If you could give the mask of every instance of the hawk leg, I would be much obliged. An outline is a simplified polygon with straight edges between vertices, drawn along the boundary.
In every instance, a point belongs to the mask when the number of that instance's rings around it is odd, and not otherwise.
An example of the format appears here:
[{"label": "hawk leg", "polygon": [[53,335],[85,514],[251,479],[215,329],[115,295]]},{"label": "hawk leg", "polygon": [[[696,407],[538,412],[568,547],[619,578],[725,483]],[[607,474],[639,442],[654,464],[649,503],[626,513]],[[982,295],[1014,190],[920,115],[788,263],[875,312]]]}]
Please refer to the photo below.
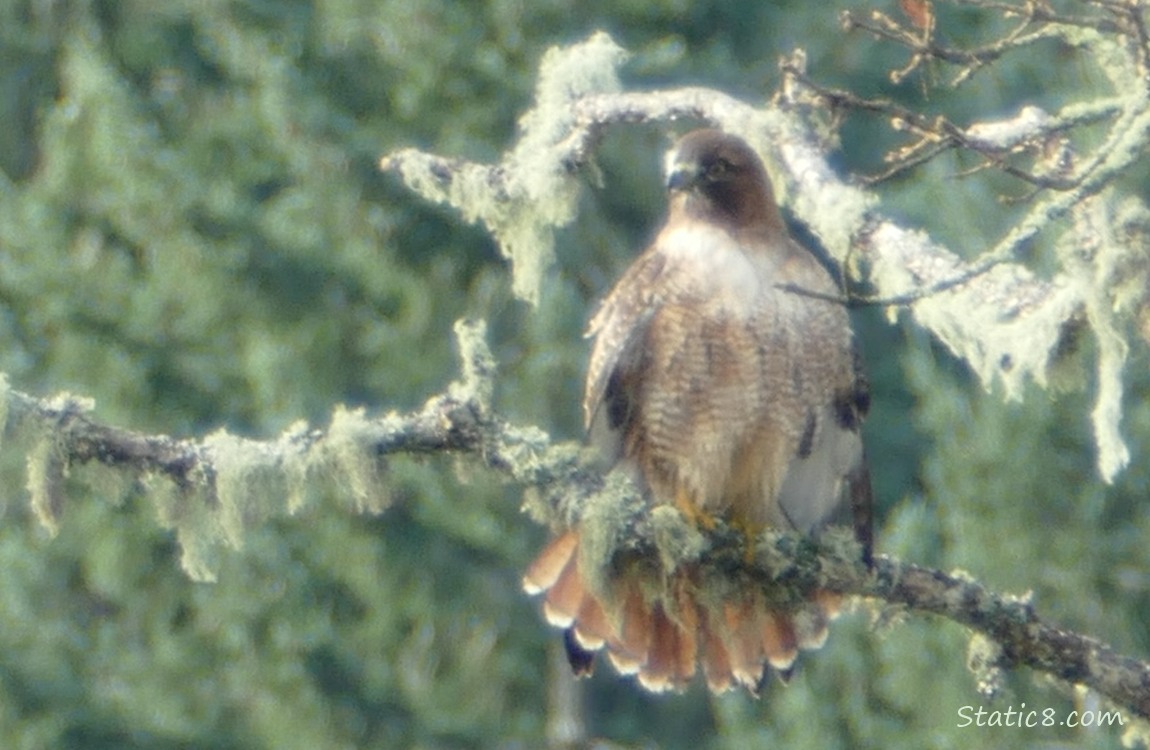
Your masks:
[{"label": "hawk leg", "polygon": [[717,523],[714,517],[697,506],[688,490],[681,486],[676,489],[675,506],[689,522],[698,527],[704,528],[709,531],[714,529]]},{"label": "hawk leg", "polygon": [[753,563],[755,559],[757,537],[766,527],[761,524],[757,524],[737,518],[732,520],[731,525],[742,534],[743,538],[744,563],[749,564]]}]

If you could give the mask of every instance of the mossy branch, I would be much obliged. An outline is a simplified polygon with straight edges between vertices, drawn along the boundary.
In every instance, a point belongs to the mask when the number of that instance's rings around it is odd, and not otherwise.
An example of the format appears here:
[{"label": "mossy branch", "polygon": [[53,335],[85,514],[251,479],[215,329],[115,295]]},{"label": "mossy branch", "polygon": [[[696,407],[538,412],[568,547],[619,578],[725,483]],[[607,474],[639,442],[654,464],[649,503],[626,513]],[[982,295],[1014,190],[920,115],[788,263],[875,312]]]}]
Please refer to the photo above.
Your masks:
[{"label": "mossy branch", "polygon": [[[814,86],[807,76],[801,49],[782,62],[783,83],[773,103],[758,107],[713,90],[692,87],[650,92],[621,92],[614,69],[625,56],[601,31],[583,43],[549,52],[540,73],[536,105],[521,118],[521,138],[497,164],[477,164],[405,148],[382,158],[381,167],[398,173],[409,187],[430,199],[451,204],[469,220],[486,224],[511,260],[517,294],[536,302],[542,273],[551,261],[554,230],[572,219],[579,179],[606,129],[623,125],[669,123],[686,118],[709,123],[745,137],[770,164],[777,193],[854,277],[854,288],[870,287],[874,294],[850,297],[903,310],[969,365],[985,384],[1002,383],[1007,397],[1018,398],[1028,380],[1045,385],[1059,373],[1079,334],[1092,331],[1109,354],[1096,359],[1097,398],[1093,413],[1100,476],[1109,483],[1130,460],[1119,429],[1126,349],[1118,344],[1123,324],[1150,317],[1150,268],[1140,244],[1150,225],[1150,211],[1135,197],[1115,199],[1113,183],[1143,154],[1150,139],[1150,114],[1139,78],[1140,58],[1102,31],[1047,19],[1053,26],[1044,33],[1061,35],[1076,46],[1094,50],[1113,86],[1092,101],[1074,102],[1052,116],[1032,106],[1009,119],[945,127],[905,110],[897,119],[931,136],[929,141],[980,150],[991,165],[1008,165],[1004,156],[1025,144],[1046,143],[1057,168],[1071,171],[1029,177],[1039,195],[1024,218],[981,255],[964,261],[963,253],[883,214],[879,194],[844,180],[829,165],[826,144],[832,141],[821,122],[839,110],[848,94]],[[1085,122],[1111,121],[1105,144],[1080,155],[1058,137]],[[1059,270],[1044,281],[1018,260],[1043,236]],[[1093,227],[1119,227],[1114,231],[1082,237],[1083,216],[1106,213]],[[909,151],[908,160],[931,158],[941,150]],[[853,97],[849,101],[873,107],[880,105]],[[1083,242],[1092,249],[1083,257]]]},{"label": "mossy branch", "polygon": [[763,586],[769,596],[794,599],[820,587],[870,598],[913,612],[937,615],[965,626],[993,642],[992,659],[980,665],[980,676],[1024,665],[1069,682],[1087,685],[1129,712],[1150,719],[1150,664],[1122,656],[1094,638],[1063,630],[1039,618],[1028,601],[992,592],[974,580],[878,556],[872,570],[861,564],[858,546],[847,532],[830,531],[816,538],[767,531],[760,539],[752,562],[744,555],[742,534],[721,524],[711,533],[689,527],[672,508],[651,508],[622,473],[603,474],[590,452],[571,442],[554,442],[539,428],[509,423],[491,409],[490,397],[494,368],[481,323],[461,321],[456,327],[464,375],[416,411],[371,417],[361,411],[337,410],[326,430],[297,426],[263,442],[217,433],[199,439],[151,435],[101,423],[92,416],[92,403],[68,394],[43,400],[5,387],[1,403],[6,409],[6,435],[34,435],[37,447],[29,461],[28,479],[34,504],[51,499],[37,514],[51,530],[66,516],[66,489],[59,479],[83,464],[98,463],[120,474],[145,480],[154,491],[163,482],[171,491],[157,493],[161,522],[177,530],[189,575],[210,580],[214,573],[208,551],[221,544],[238,547],[246,530],[272,516],[299,513],[318,485],[331,484],[350,499],[348,510],[379,512],[386,506],[386,458],[399,455],[450,455],[467,457],[529,491],[525,508],[537,520],[559,527],[579,522],[604,569],[616,553],[658,556],[664,566],[689,560],[705,569],[719,570],[729,580]]}]

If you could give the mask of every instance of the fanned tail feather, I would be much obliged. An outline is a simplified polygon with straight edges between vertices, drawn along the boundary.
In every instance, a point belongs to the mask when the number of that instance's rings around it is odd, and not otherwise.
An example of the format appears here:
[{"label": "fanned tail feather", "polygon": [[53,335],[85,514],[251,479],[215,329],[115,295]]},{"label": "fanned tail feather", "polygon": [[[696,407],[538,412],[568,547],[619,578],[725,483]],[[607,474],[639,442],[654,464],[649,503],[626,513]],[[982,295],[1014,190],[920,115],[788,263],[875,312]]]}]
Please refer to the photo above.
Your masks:
[{"label": "fanned tail feather", "polygon": [[722,624],[713,612],[704,612],[700,619],[703,671],[705,680],[710,691],[717,694],[725,692],[735,687],[730,656],[721,630]]},{"label": "fanned tail feather", "polygon": [[779,613],[765,612],[761,622],[761,635],[764,655],[769,666],[783,673],[791,669],[797,659],[799,644],[793,620],[790,616]]},{"label": "fanned tail feather", "polygon": [[564,642],[569,663],[578,677],[592,673],[594,652],[604,649],[617,673],[636,676],[642,687],[653,692],[682,691],[688,686],[700,662],[708,689],[717,694],[740,686],[757,695],[771,669],[785,681],[793,671],[800,650],[818,649],[826,640],[829,624],[842,609],[843,595],[822,590],[792,611],[771,610],[755,592],[723,602],[716,607],[700,607],[690,570],[676,571],[662,596],[648,597],[637,577],[624,575],[613,582],[610,595],[603,598],[588,588],[579,568],[578,532],[571,529],[550,542],[529,567],[522,582],[526,592],[543,595],[543,613],[549,624],[565,629]]},{"label": "fanned tail feather", "polygon": [[620,674],[627,675],[637,674],[646,663],[653,632],[653,613],[637,583],[633,581],[626,581],[623,586],[617,633],[608,650],[608,657],[614,667]]},{"label": "fanned tail feather", "polygon": [[531,596],[549,590],[553,586],[576,555],[579,537],[577,531],[571,529],[553,539],[547,544],[527,569],[522,580],[523,589]]},{"label": "fanned tail feather", "polygon": [[638,673],[638,679],[645,688],[654,692],[664,692],[670,690],[680,692],[685,689],[695,674],[698,655],[698,616],[695,601],[686,587],[686,576],[678,575],[673,584],[674,614],[669,613],[662,603],[656,603],[653,612],[650,645]]}]

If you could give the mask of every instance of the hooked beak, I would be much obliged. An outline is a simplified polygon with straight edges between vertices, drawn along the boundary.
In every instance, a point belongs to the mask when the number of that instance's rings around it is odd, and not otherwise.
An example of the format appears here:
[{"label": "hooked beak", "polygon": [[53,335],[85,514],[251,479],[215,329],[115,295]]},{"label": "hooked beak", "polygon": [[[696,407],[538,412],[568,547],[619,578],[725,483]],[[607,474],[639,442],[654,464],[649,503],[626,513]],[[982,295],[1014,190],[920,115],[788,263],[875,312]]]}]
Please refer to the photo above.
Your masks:
[{"label": "hooked beak", "polygon": [[698,165],[682,163],[677,163],[672,166],[668,173],[666,181],[666,188],[670,191],[677,191],[689,189],[697,182],[699,175]]}]

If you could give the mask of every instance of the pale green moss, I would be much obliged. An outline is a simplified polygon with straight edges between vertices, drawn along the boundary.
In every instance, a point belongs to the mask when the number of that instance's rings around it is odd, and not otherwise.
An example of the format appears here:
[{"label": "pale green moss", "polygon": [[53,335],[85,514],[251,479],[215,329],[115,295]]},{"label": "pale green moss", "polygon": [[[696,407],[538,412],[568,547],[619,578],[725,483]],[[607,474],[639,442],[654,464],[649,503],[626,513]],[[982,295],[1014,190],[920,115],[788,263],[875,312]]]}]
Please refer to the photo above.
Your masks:
[{"label": "pale green moss", "polygon": [[225,537],[215,509],[218,504],[202,474],[191,484],[183,488],[177,487],[167,476],[147,475],[142,479],[147,495],[156,511],[157,521],[162,527],[174,530],[180,550],[180,566],[188,577],[197,582],[216,582],[219,562],[219,547],[224,543]]},{"label": "pale green moss", "polygon": [[676,508],[668,505],[662,505],[651,510],[649,518],[653,539],[663,570],[669,574],[683,564],[696,560],[710,546],[707,540],[696,526],[688,522]]},{"label": "pale green moss", "polygon": [[1000,666],[1002,655],[1002,646],[982,633],[973,633],[969,641],[967,655],[967,667],[975,676],[978,692],[987,697],[993,697],[1002,690],[1003,672]]},{"label": "pale green moss", "polygon": [[59,529],[58,525],[65,503],[64,483],[68,469],[61,447],[62,435],[60,431],[61,424],[71,416],[91,411],[94,407],[94,401],[86,397],[79,397],[67,392],[63,392],[43,402],[42,406],[51,417],[36,413],[31,420],[21,426],[28,429],[33,441],[32,446],[26,455],[26,480],[31,506],[37,518],[50,535],[55,536]]},{"label": "pale green moss", "polygon": [[496,363],[486,342],[487,330],[486,321],[481,319],[461,319],[456,321],[453,327],[457,342],[462,371],[462,379],[451,384],[449,394],[459,401],[473,404],[481,416],[489,413],[493,392]]},{"label": "pale green moss", "polygon": [[430,201],[446,203],[458,209],[467,221],[482,223],[498,242],[501,252],[512,262],[513,290],[517,297],[537,304],[544,274],[554,260],[554,229],[570,222],[575,214],[580,184],[562,163],[563,139],[569,134],[574,118],[573,102],[588,94],[618,91],[617,68],[626,54],[606,33],[596,32],[584,42],[563,48],[553,47],[545,55],[540,68],[534,106],[520,118],[521,137],[500,168],[461,162],[451,163],[452,175],[445,179],[440,160],[413,150],[405,150],[384,161],[397,167],[407,186]]},{"label": "pale green moss", "polygon": [[[215,517],[201,507],[187,515],[185,522],[176,527],[176,537],[181,551],[180,564],[185,573],[194,581],[205,583],[214,583],[217,579],[217,572],[219,564],[218,551],[222,537]],[[202,506],[205,498],[203,493],[196,493],[186,498],[191,502]]]},{"label": "pale green moss", "polygon": [[617,470],[608,475],[602,490],[588,498],[583,507],[580,519],[580,542],[579,549],[581,570],[590,586],[596,590],[603,590],[624,540],[633,537],[633,525],[645,504],[635,491],[633,483],[622,471]]},{"label": "pale green moss", "polygon": [[281,469],[278,451],[274,451],[275,445],[245,439],[222,430],[207,436],[203,442],[203,448],[215,473],[216,512],[221,532],[226,543],[234,549],[242,549],[245,532],[286,507],[288,488],[285,476]]},{"label": "pale green moss", "polygon": [[358,513],[379,513],[391,503],[391,497],[387,487],[384,462],[375,452],[373,437],[378,434],[378,427],[371,422],[363,408],[350,409],[339,405],[333,414],[323,446],[323,458],[326,472],[330,472],[339,490],[340,497],[347,498],[351,509]]},{"label": "pale green moss", "polygon": [[45,435],[39,439],[28,453],[26,459],[27,485],[31,507],[42,526],[54,537],[58,532],[60,516],[64,507],[63,467],[56,443],[52,435]]}]

